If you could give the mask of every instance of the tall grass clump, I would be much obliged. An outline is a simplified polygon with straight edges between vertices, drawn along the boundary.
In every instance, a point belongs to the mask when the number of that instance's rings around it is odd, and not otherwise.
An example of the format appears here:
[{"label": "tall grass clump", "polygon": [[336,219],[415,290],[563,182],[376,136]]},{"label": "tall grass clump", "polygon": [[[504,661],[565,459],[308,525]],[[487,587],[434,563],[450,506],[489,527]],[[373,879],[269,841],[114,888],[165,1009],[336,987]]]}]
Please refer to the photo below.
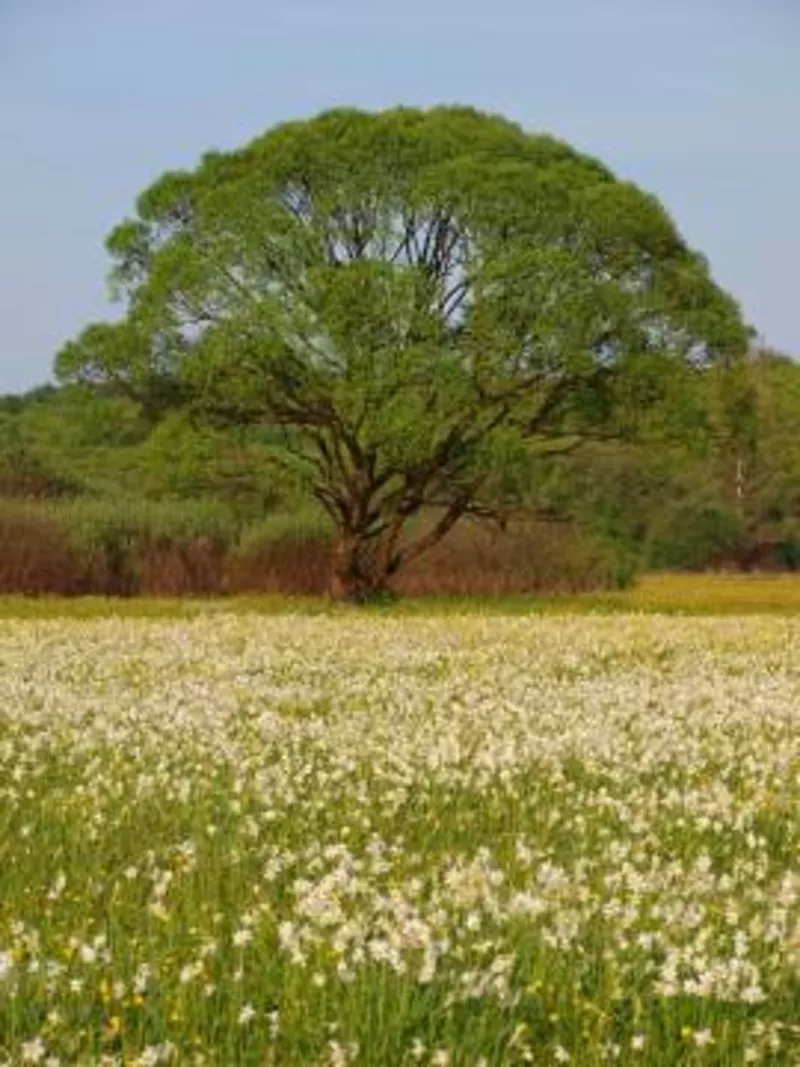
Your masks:
[{"label": "tall grass clump", "polygon": [[57,519],[52,509],[32,501],[0,499],[0,592],[5,594],[40,595],[44,594],[75,595],[90,591],[89,570],[89,558],[70,538],[65,524]]},{"label": "tall grass clump", "polygon": [[[72,595],[91,594],[118,596],[153,595],[163,596],[246,594],[324,595],[328,592],[335,530],[325,512],[308,504],[247,521],[226,503],[216,500],[96,498],[86,496],[55,500],[7,500],[0,502],[0,541],[5,547],[0,569],[0,593]],[[483,523],[463,522],[446,540],[396,575],[393,591],[405,596],[494,596],[573,593],[627,586],[635,573],[630,559],[617,547],[571,525],[517,521],[503,531]],[[429,517],[424,517],[410,533],[414,535]]]},{"label": "tall grass clump", "polygon": [[226,562],[226,590],[233,593],[278,593],[298,595],[324,595],[329,585],[334,531],[331,521],[321,509],[305,505],[292,513],[279,512],[246,526]]},{"label": "tall grass clump", "polygon": [[0,569],[0,587],[4,592],[30,594],[97,594],[124,596],[146,593],[158,594],[213,593],[221,589],[224,553],[237,535],[236,519],[227,508],[210,501],[154,501],[77,498],[64,500],[4,500],[0,505],[0,537],[4,548]]}]

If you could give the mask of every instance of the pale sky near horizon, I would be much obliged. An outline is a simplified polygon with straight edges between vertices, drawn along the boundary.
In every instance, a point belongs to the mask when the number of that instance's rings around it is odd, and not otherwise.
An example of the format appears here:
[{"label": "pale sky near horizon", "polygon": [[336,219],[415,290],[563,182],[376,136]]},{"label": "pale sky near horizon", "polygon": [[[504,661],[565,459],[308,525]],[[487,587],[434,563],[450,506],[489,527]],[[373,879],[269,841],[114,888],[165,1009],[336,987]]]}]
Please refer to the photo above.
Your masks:
[{"label": "pale sky near horizon", "polygon": [[192,165],[209,147],[234,148],[279,121],[345,104],[373,109],[399,104],[465,103],[507,115],[531,130],[546,130],[601,158],[619,173],[660,196],[689,242],[709,256],[716,279],[735,295],[768,344],[800,357],[800,135],[800,0],[431,0],[224,0],[0,0],[0,394],[46,382],[56,349],[91,320],[116,314],[106,298],[104,237],[131,210],[137,194],[166,169]]}]

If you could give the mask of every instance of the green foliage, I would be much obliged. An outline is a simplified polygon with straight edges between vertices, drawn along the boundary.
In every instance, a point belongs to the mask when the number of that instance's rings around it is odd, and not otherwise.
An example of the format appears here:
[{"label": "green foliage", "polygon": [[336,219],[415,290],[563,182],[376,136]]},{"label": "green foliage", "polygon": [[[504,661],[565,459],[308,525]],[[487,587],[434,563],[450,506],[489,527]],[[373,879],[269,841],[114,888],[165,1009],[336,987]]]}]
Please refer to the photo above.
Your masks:
[{"label": "green foliage", "polygon": [[768,350],[756,353],[748,365],[749,384],[754,396],[755,420],[752,445],[746,459],[744,492],[746,506],[755,521],[800,525],[800,363]]},{"label": "green foliage", "polygon": [[675,568],[698,569],[730,556],[743,548],[747,539],[746,529],[741,518],[718,501],[701,499],[688,501],[670,510],[650,532],[646,547],[648,563],[655,568]]},{"label": "green foliage", "polygon": [[67,527],[71,536],[80,545],[88,547],[126,546],[137,542],[152,543],[167,541],[186,541],[201,537],[229,544],[236,537],[237,527],[235,517],[223,503],[209,499],[195,501],[191,504],[184,500],[160,501],[84,498],[49,506],[50,513]]},{"label": "green foliage", "polygon": [[[391,574],[443,537],[463,515],[492,512],[518,494],[523,441],[547,452],[563,451],[589,436],[661,431],[676,420],[684,434],[694,417],[683,402],[698,367],[732,363],[745,350],[747,335],[734,302],[712,283],[705,260],[686,246],[659,202],[563,143],[464,107],[426,110],[398,109],[373,115],[345,109],[275,128],[238,152],[208,154],[194,171],[167,174],[139,197],[136,217],[117,228],[108,239],[114,291],[127,307],[121,322],[91,326],[60,353],[55,367],[61,380],[111,385],[138,402],[148,418],[182,405],[220,425],[282,427],[269,460],[290,470],[327,511],[339,532],[338,579],[346,595],[384,584]],[[428,506],[441,509],[441,522],[422,539],[402,542],[407,519]]]},{"label": "green foliage", "polygon": [[212,498],[220,500],[244,519],[254,519],[297,498],[297,487],[268,461],[273,444],[267,434],[233,428],[223,431],[199,424],[180,408],[153,422],[137,401],[82,385],[46,390],[34,402],[29,394],[0,406],[0,494],[46,497],[84,494],[99,499],[127,496],[136,500],[158,500]]},{"label": "green foliage", "polygon": [[197,422],[183,409],[169,414],[157,424],[139,450],[138,461],[144,491],[150,496],[158,498],[177,496],[196,499],[200,496],[209,496],[224,502],[243,518],[254,519],[277,507],[293,494],[287,476],[269,465],[269,445],[257,435],[234,430],[223,431]]},{"label": "green foliage", "polygon": [[790,535],[778,546],[777,551],[778,558],[786,570],[793,571],[800,571],[800,533],[794,533]]},{"label": "green foliage", "polygon": [[184,500],[152,501],[123,498],[76,497],[64,500],[0,500],[0,513],[5,517],[19,517],[51,524],[75,550],[88,554],[99,553],[121,559],[136,555],[143,547],[168,543],[185,543],[201,538],[227,546],[235,542],[240,530],[235,515],[221,502],[211,499],[199,500],[191,504]]},{"label": "green foliage", "polygon": [[140,405],[125,399],[79,386],[41,391],[41,395],[32,400],[31,395],[20,398],[22,402],[12,415],[0,416],[0,464],[5,469],[32,469],[41,473],[44,488],[34,495],[53,496],[67,491],[105,493],[140,489],[141,483],[135,475],[135,446],[142,442],[150,431],[150,425],[142,418]]},{"label": "green foliage", "polygon": [[42,497],[66,495],[77,490],[77,484],[73,474],[60,469],[60,464],[53,463],[44,450],[38,449],[25,432],[20,408],[12,414],[0,412],[0,494],[7,496],[31,496]]},{"label": "green foliage", "polygon": [[289,540],[299,542],[330,538],[333,533],[333,527],[329,517],[318,507],[308,505],[301,510],[294,512],[276,512],[258,521],[248,524],[242,531],[237,544],[239,551],[243,553],[257,552],[259,548],[283,540]]}]

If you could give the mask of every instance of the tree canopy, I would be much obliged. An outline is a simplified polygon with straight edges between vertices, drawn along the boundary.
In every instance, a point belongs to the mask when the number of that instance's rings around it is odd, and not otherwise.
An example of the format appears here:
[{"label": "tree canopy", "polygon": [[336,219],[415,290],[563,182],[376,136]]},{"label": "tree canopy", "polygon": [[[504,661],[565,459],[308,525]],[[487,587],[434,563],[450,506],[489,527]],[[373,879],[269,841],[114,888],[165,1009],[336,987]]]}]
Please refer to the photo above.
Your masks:
[{"label": "tree canopy", "polygon": [[[120,323],[92,325],[57,356],[60,380],[112,384],[157,416],[176,406],[221,425],[264,425],[281,430],[270,459],[301,473],[339,531],[331,586],[334,594],[359,599],[384,590],[398,569],[442,538],[466,514],[495,514],[515,495],[514,473],[526,455],[560,453],[590,438],[634,433],[688,375],[734,362],[746,351],[748,335],[735,302],[714,284],[704,258],[687,246],[658,199],[615,177],[605,166],[548,135],[527,133],[509,121],[459,106],[427,110],[398,109],[376,114],[344,109],[275,127],[240,151],[208,153],[193,172],[168,173],[140,196],[135,217],[119,225],[108,238],[113,293],[126,307]],[[422,513],[429,522],[408,524]]]}]

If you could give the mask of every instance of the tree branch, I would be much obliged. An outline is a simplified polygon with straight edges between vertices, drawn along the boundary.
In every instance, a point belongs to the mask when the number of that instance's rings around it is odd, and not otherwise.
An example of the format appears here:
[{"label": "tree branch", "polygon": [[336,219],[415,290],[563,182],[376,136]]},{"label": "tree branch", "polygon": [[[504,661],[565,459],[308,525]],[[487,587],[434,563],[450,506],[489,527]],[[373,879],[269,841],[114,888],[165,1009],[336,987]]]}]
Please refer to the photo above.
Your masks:
[{"label": "tree branch", "polygon": [[395,569],[405,566],[426,552],[444,538],[466,512],[469,506],[469,497],[463,495],[452,502],[438,521],[427,531],[405,549],[395,555],[396,563]]}]

